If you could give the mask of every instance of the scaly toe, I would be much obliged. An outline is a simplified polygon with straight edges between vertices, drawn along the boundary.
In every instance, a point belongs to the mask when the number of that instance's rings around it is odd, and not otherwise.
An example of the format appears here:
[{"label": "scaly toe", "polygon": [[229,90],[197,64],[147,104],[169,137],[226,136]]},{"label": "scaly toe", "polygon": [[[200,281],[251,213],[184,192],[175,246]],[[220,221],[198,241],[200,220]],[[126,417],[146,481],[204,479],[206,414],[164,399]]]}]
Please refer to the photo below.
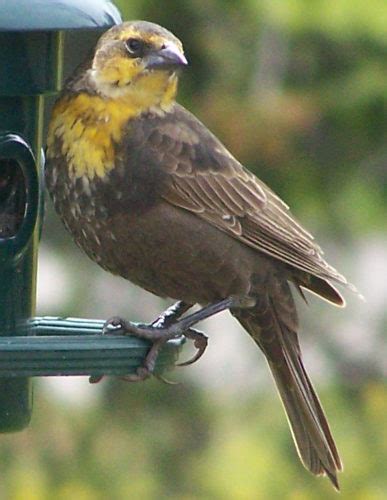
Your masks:
[{"label": "scaly toe", "polygon": [[123,380],[127,382],[139,382],[144,381],[152,376],[152,372],[145,366],[142,366],[137,369],[135,374],[132,374],[119,377],[122,381]]}]

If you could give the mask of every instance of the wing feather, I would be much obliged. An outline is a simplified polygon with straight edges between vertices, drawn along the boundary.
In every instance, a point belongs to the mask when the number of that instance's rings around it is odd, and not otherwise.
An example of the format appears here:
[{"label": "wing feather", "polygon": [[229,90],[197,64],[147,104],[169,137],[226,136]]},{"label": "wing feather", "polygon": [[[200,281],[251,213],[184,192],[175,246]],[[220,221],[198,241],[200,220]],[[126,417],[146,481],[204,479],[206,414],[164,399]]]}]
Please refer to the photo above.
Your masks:
[{"label": "wing feather", "polygon": [[251,247],[285,263],[289,266],[324,279],[330,279],[343,284],[348,284],[346,279],[324,260],[321,248],[315,243],[312,235],[300,225],[290,212],[288,206],[267,186],[238,162],[203,124],[181,106],[175,105],[172,111],[163,117],[156,117],[152,127],[158,127],[156,136],[146,144],[146,157],[148,161],[153,156],[166,175],[162,197],[171,204],[193,212],[213,225]]}]

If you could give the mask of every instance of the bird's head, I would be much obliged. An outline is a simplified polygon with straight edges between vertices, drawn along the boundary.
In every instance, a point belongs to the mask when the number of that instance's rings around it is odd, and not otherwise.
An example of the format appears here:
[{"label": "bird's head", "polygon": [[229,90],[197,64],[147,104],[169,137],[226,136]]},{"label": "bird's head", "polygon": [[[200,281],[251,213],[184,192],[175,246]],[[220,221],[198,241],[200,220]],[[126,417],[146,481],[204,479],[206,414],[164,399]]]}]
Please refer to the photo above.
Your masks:
[{"label": "bird's head", "polygon": [[167,104],[174,99],[177,88],[178,71],[188,64],[184,54],[181,42],[169,31],[155,24],[143,21],[134,21],[121,24],[112,28],[101,37],[97,45],[88,74],[88,78],[93,87],[95,92],[107,99],[124,98],[126,97],[134,101],[138,100],[140,105],[144,105],[148,102],[156,104]]}]

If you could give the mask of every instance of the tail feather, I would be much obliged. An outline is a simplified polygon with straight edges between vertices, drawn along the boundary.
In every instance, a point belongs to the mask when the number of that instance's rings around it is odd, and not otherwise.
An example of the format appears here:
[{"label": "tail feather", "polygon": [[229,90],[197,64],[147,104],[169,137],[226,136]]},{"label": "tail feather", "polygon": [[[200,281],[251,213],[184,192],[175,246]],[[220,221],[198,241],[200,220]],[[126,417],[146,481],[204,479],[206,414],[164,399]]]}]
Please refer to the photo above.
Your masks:
[{"label": "tail feather", "polygon": [[[336,473],[342,469],[342,464],[326,418],[318,397],[306,372],[302,360],[296,332],[288,326],[293,322],[288,319],[281,318],[285,313],[284,303],[290,304],[289,297],[290,291],[287,285],[282,284],[282,288],[287,294],[284,301],[278,304],[268,296],[258,299],[257,305],[253,309],[233,310],[232,313],[252,337],[263,351],[266,357],[284,407],[296,447],[301,460],[305,467],[315,475],[327,475],[336,489],[340,490]],[[289,314],[295,314],[293,309]]]},{"label": "tail feather", "polygon": [[328,281],[322,278],[305,273],[299,272],[295,274],[294,279],[294,283],[299,289],[301,291],[300,287],[308,289],[311,292],[333,304],[339,307],[344,307],[345,303],[344,299],[337,289]]},{"label": "tail feather", "polygon": [[287,334],[283,335],[283,331],[284,329],[286,334],[286,327],[282,326],[279,330],[280,337],[282,342],[285,347],[284,352],[287,363],[293,373],[294,374],[299,386],[303,388],[303,396],[308,403],[308,406],[312,413],[315,417],[316,423],[320,426],[327,445],[331,451],[335,466],[338,471],[342,470],[342,463],[325,415],[316,392],[303,364],[299,347],[297,345],[297,350],[294,349],[291,339],[292,337],[291,332],[287,332]]}]

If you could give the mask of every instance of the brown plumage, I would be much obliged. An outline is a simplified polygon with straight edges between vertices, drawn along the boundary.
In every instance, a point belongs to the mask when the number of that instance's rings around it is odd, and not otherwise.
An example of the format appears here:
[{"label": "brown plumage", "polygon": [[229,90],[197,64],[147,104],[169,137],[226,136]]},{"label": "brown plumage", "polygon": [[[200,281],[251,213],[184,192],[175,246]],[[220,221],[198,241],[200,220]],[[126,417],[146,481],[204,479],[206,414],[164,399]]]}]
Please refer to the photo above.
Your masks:
[{"label": "brown plumage", "polygon": [[[289,282],[299,289],[308,289],[335,304],[343,306],[343,299],[330,282],[348,285],[347,280],[328,264],[311,236],[294,218],[282,200],[261,181],[239,163],[207,128],[184,108],[174,102],[177,78],[176,68],[185,64],[181,46],[175,37],[164,29],[150,23],[133,22],[114,28],[101,39],[92,60],[81,68],[70,80],[54,111],[48,139],[47,184],[57,209],[78,244],[101,266],[160,296],[182,300],[188,304],[210,304],[229,297],[252,299],[253,307],[234,307],[231,311],[265,354],[283,403],[302,462],[313,474],[326,474],[338,489],[337,472],[341,470],[341,462],[323,410],[303,365],[297,334],[298,322]],[[128,47],[134,39],[143,44],[141,50],[134,54]],[[164,65],[158,58],[167,48],[170,54]],[[115,57],[114,72],[105,64]],[[157,85],[164,87],[155,98]]]}]

